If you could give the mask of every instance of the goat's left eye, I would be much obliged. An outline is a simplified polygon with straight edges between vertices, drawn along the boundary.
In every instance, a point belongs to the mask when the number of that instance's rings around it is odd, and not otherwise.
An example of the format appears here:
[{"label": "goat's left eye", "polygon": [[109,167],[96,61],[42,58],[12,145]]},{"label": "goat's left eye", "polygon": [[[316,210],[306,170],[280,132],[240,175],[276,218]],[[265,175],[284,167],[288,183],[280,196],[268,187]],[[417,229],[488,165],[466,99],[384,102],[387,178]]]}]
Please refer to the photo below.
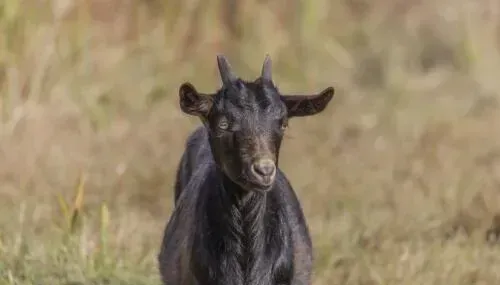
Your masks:
[{"label": "goat's left eye", "polygon": [[281,130],[285,130],[288,126],[288,122],[286,120],[282,120],[281,123]]}]

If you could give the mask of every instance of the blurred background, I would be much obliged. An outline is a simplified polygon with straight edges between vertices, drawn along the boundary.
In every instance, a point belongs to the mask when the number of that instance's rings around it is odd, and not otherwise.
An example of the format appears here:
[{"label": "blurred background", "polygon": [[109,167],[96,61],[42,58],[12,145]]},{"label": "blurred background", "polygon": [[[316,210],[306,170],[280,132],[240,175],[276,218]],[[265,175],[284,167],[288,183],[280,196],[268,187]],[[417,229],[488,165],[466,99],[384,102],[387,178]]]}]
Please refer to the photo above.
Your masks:
[{"label": "blurred background", "polygon": [[178,86],[188,80],[201,91],[211,92],[220,86],[215,54],[224,52],[238,74],[245,79],[257,78],[266,52],[272,56],[275,82],[284,93],[313,93],[334,85],[337,93],[328,108],[318,116],[292,120],[285,139],[280,162],[299,195],[309,223],[315,247],[314,285],[331,284],[494,284],[499,282],[500,251],[494,243],[500,230],[500,144],[499,114],[500,70],[500,2],[455,0],[313,0],[201,0],[2,0],[0,10],[0,284],[160,284],[156,261],[162,233],[172,211],[173,177],[188,134],[201,123],[181,113],[178,106]]}]

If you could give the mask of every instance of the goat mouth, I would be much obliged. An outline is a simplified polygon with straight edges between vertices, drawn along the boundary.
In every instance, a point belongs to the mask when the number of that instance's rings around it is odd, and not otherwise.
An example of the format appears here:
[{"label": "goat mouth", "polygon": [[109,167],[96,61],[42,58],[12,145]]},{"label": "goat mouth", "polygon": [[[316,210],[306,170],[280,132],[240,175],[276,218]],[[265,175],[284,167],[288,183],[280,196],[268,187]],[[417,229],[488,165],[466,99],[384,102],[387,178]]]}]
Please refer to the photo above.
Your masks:
[{"label": "goat mouth", "polygon": [[274,183],[274,179],[271,179],[268,183],[264,183],[260,181],[252,180],[246,181],[244,188],[245,188],[251,191],[259,192],[264,193],[270,191],[273,187]]},{"label": "goat mouth", "polygon": [[229,176],[233,182],[237,184],[242,188],[248,191],[252,191],[261,193],[265,193],[271,190],[274,186],[276,180],[274,175],[266,179],[262,179],[251,174],[245,171],[240,175],[235,177],[233,176]]}]

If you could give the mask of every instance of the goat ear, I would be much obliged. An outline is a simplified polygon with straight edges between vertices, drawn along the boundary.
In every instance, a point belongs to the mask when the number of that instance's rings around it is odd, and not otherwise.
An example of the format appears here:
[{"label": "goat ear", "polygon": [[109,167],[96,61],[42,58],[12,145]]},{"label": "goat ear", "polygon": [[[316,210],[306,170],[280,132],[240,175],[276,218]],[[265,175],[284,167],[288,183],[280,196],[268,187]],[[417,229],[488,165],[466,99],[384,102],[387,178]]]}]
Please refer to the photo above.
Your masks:
[{"label": "goat ear", "polygon": [[204,117],[208,116],[208,114],[213,104],[212,95],[199,93],[191,83],[187,82],[181,85],[179,89],[180,105],[181,110],[185,113],[191,115]]},{"label": "goat ear", "polygon": [[322,91],[318,94],[312,95],[282,95],[281,99],[285,104],[287,108],[288,117],[298,117],[309,116],[317,114],[323,111],[329,103],[333,97],[335,92],[333,87],[328,87]]}]

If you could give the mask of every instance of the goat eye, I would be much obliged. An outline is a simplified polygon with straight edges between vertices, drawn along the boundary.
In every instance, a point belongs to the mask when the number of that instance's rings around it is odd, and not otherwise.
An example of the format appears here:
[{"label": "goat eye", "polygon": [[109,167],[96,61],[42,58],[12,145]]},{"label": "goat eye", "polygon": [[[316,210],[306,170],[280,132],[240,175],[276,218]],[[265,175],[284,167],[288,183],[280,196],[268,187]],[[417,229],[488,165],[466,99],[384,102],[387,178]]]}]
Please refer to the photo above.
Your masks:
[{"label": "goat eye", "polygon": [[219,120],[218,124],[218,128],[223,130],[227,130],[229,126],[229,124],[226,118],[223,118]]},{"label": "goat eye", "polygon": [[285,130],[288,126],[288,122],[286,120],[282,120],[281,123],[281,130]]}]

